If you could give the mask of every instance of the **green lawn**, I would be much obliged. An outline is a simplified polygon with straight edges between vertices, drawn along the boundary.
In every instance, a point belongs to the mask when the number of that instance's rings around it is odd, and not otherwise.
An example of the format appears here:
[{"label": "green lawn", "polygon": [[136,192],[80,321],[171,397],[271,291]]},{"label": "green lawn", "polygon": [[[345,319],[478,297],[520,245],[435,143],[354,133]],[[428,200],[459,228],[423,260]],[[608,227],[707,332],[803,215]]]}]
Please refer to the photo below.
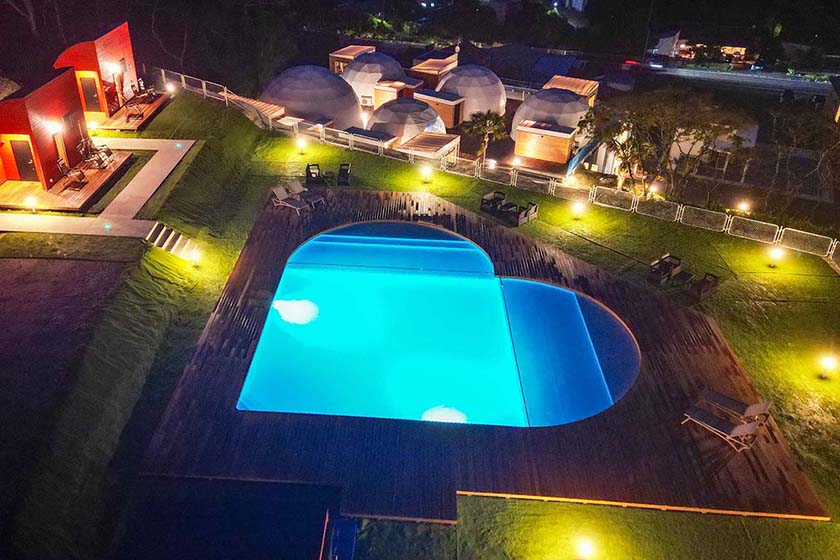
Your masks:
[{"label": "green lawn", "polygon": [[[319,162],[324,170],[336,170],[340,162],[352,162],[354,188],[390,190],[427,190],[472,210],[478,209],[481,194],[501,187],[480,180],[435,172],[430,183],[424,185],[416,166],[311,142],[301,157],[292,140],[263,133],[235,111],[186,95],[178,95],[141,135],[146,137],[193,138],[201,141],[144,211],[144,217],[156,217],[196,239],[201,245],[201,268],[195,269],[159,250],[147,250],[115,294],[78,367],[77,383],[57,412],[59,428],[39,458],[31,489],[16,520],[16,546],[27,557],[98,557],[107,543],[147,442],[276,176],[302,173],[305,162]],[[840,379],[820,381],[815,363],[822,352],[840,349],[840,279],[819,258],[788,253],[777,269],[769,269],[764,245],[590,205],[580,220],[573,219],[568,201],[505,188],[512,198],[540,202],[540,219],[522,230],[632,282],[644,282],[644,262],[667,251],[681,256],[694,273],[713,272],[724,278],[719,293],[702,307],[717,318],[761,392],[773,400],[778,421],[833,515],[840,515],[840,490],[835,483],[840,471]],[[573,558],[570,550],[581,535],[594,541],[598,558],[695,558],[698,547],[712,547],[706,557],[830,558],[840,556],[838,524],[759,520],[548,503],[466,498],[459,500],[459,529],[367,521],[360,530],[359,558],[499,558]],[[0,254],[34,254],[39,250],[37,240],[21,237],[0,243]],[[50,241],[52,254],[92,254],[81,237]],[[679,292],[665,292],[680,302]]]}]

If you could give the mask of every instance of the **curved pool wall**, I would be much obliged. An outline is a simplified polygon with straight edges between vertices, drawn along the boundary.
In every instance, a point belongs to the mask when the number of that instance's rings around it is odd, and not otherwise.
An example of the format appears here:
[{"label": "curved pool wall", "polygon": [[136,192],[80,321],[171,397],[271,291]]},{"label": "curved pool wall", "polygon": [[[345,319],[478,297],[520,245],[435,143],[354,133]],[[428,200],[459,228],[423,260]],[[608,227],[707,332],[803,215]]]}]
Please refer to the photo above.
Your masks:
[{"label": "curved pool wall", "polygon": [[306,241],[288,259],[237,404],[240,410],[437,421],[523,427],[553,426],[580,420],[608,409],[630,389],[639,371],[639,351],[631,332],[610,310],[587,296],[552,285],[524,279],[496,277],[490,257],[473,242],[437,227],[401,222],[366,222],[331,230]]}]

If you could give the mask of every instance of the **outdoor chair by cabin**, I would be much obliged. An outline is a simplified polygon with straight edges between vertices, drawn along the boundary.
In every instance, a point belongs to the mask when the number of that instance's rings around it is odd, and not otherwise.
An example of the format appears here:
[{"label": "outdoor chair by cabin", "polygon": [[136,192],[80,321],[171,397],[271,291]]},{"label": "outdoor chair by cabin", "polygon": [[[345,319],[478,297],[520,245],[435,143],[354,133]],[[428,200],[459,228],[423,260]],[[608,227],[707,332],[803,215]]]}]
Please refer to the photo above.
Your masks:
[{"label": "outdoor chair by cabin", "polygon": [[506,194],[500,191],[493,191],[482,196],[481,205],[481,209],[485,211],[492,212],[497,211],[500,206],[504,203]]},{"label": "outdoor chair by cabin", "polygon": [[293,196],[303,201],[309,205],[314,209],[318,203],[325,204],[325,198],[320,194],[310,191],[303,186],[298,179],[294,178],[288,182],[288,192]]},{"label": "outdoor chair by cabin", "polygon": [[699,302],[715,292],[719,284],[719,277],[710,273],[706,273],[703,278],[695,281],[689,284],[687,289],[688,293],[694,297]]},{"label": "outdoor chair by cabin", "polygon": [[142,120],[144,117],[144,110],[142,106],[139,101],[139,99],[135,97],[130,100],[126,103],[126,121],[130,121],[131,119],[135,119]]},{"label": "outdoor chair by cabin", "polygon": [[757,439],[760,424],[756,422],[742,423],[733,423],[697,406],[693,406],[684,413],[684,418],[681,425],[690,421],[705,429],[723,440],[737,452],[741,452],[750,449]]},{"label": "outdoor chair by cabin", "polygon": [[770,408],[771,404],[768,400],[752,404],[747,404],[709,388],[705,388],[700,394],[699,401],[707,403],[719,410],[748,422],[757,422],[760,424],[764,424],[770,416]]},{"label": "outdoor chair by cabin", "polygon": [[64,160],[60,156],[57,160],[57,166],[62,178],[66,177],[68,179],[69,183],[66,188],[73,190],[74,189],[80,189],[86,182],[86,177],[84,172],[80,169],[70,168]]},{"label": "outdoor chair by cabin", "polygon": [[302,210],[307,210],[311,207],[307,203],[291,197],[284,187],[280,186],[276,186],[272,188],[272,202],[275,207],[287,207],[293,209],[299,216]]},{"label": "outdoor chair by cabin", "polygon": [[351,167],[351,163],[341,163],[339,169],[337,179],[337,186],[350,186]]},{"label": "outdoor chair by cabin", "polygon": [[317,185],[326,185],[326,178],[322,175],[321,170],[319,164],[313,164],[307,163],[306,167],[305,176],[305,182],[306,186]]}]

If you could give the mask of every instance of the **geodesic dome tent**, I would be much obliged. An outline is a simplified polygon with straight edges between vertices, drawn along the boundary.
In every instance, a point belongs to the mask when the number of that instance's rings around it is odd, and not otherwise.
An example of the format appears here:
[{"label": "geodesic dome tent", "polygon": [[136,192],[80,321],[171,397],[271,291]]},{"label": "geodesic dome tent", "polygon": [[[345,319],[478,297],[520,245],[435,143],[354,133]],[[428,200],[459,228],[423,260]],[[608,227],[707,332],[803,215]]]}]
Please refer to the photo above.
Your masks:
[{"label": "geodesic dome tent", "polygon": [[436,111],[428,103],[410,98],[400,98],[383,104],[373,112],[368,123],[368,130],[388,133],[396,138],[396,143],[401,144],[424,132],[446,133],[445,125]]},{"label": "geodesic dome tent", "polygon": [[356,95],[348,83],[325,68],[312,65],[291,67],[271,80],[259,98],[264,101],[284,106],[287,115],[312,121],[331,120],[333,128],[344,129],[361,124],[361,113]]},{"label": "geodesic dome tent", "polygon": [[369,52],[359,55],[347,64],[341,76],[353,89],[359,99],[364,96],[373,98],[374,94],[374,89],[379,81],[400,81],[406,78],[405,72],[397,61],[389,55],[379,52]]},{"label": "geodesic dome tent", "polygon": [[455,67],[443,79],[437,87],[437,91],[441,91],[457,95],[464,98],[463,109],[463,119],[467,120],[475,113],[491,110],[502,115],[505,113],[506,97],[504,86],[496,74],[486,67],[472,64]]},{"label": "geodesic dome tent", "polygon": [[541,90],[527,97],[514,114],[511,126],[511,136],[515,141],[517,128],[523,121],[530,121],[543,122],[573,129],[577,129],[579,121],[590,111],[586,98],[568,90],[553,88]]}]

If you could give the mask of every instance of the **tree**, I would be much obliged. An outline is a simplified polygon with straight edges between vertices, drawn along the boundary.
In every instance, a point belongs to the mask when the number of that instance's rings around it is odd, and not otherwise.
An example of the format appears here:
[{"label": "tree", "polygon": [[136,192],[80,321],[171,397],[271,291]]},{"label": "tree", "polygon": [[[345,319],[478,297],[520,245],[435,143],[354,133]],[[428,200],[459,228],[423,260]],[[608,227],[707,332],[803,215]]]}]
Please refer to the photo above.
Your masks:
[{"label": "tree", "polygon": [[463,130],[468,134],[481,135],[482,139],[479,151],[479,156],[482,163],[484,163],[486,156],[486,152],[490,142],[502,140],[506,134],[506,125],[503,117],[496,112],[489,110],[488,111],[474,113],[469,120],[463,123]]},{"label": "tree", "polygon": [[646,174],[642,178],[643,191],[647,193],[650,181],[663,174],[668,182],[667,198],[679,200],[698,164],[720,149],[740,149],[743,140],[737,135],[739,127],[743,127],[747,120],[739,111],[724,107],[717,103],[712,95],[686,89],[668,88],[619,98],[596,105],[584,121],[585,129],[595,138],[614,148],[628,171],[640,170]]}]

